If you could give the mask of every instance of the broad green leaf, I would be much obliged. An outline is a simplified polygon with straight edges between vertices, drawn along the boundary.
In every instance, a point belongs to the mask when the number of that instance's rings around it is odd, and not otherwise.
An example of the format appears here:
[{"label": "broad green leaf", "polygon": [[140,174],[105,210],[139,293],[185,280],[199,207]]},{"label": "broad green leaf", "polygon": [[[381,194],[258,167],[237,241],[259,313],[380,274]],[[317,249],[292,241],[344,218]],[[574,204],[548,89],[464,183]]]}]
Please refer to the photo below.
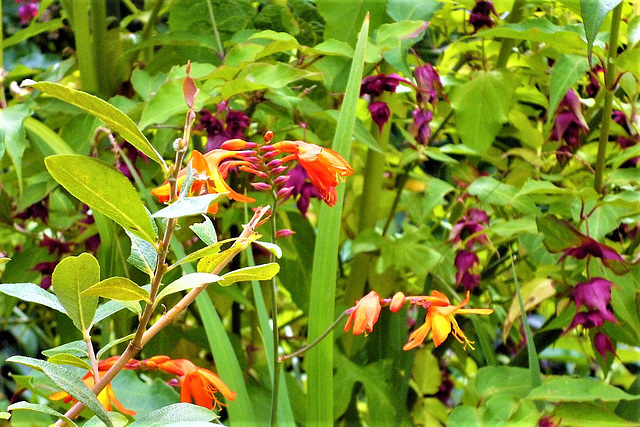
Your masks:
[{"label": "broad green leaf", "polygon": [[589,69],[589,65],[587,59],[581,56],[575,55],[562,55],[555,63],[551,71],[550,95],[548,121],[551,121],[559,104],[568,91],[578,80],[582,78]]},{"label": "broad green leaf", "polygon": [[591,57],[592,50],[595,39],[602,24],[608,13],[616,7],[622,0],[581,0],[581,15],[583,20],[586,38],[588,46],[588,55]]},{"label": "broad green leaf", "polygon": [[65,353],[60,353],[52,356],[47,359],[48,362],[58,365],[69,365],[88,370],[91,370],[91,366],[85,361],[74,355]]},{"label": "broad green leaf", "polygon": [[51,357],[58,354],[70,354],[80,358],[88,358],[87,347],[85,341],[80,340],[67,343],[54,348],[42,351],[42,354],[47,357]]},{"label": "broad green leaf", "polygon": [[525,214],[539,214],[539,210],[531,200],[527,196],[517,197],[518,189],[512,185],[501,182],[491,177],[481,177],[472,182],[468,189],[469,193],[477,197],[484,202],[501,206],[510,205],[519,211]]},{"label": "broad green leaf", "polygon": [[131,119],[124,113],[107,102],[90,94],[72,89],[66,87],[55,83],[45,82],[30,83],[29,86],[42,91],[48,95],[55,97],[78,107],[101,120],[109,127],[118,133],[126,140],[153,160],[166,167],[163,159]]},{"label": "broad green leaf", "polygon": [[189,228],[207,245],[212,245],[218,242],[216,230],[214,226],[208,216],[204,215],[203,214],[204,220],[202,223],[198,223],[190,225]]},{"label": "broad green leaf", "polygon": [[125,231],[131,241],[131,245],[130,254],[127,261],[140,270],[146,273],[151,277],[153,277],[157,264],[157,253],[153,245],[145,240],[140,238],[126,230]]},{"label": "broad green leaf", "polygon": [[112,300],[101,305],[97,308],[93,322],[95,324],[117,312],[124,308],[128,308],[124,304],[124,302]]},{"label": "broad green leaf", "polygon": [[256,281],[268,280],[275,276],[280,271],[280,265],[274,262],[266,264],[238,269],[223,275],[221,280],[218,282],[220,286],[229,286],[234,283],[241,281],[245,281],[258,280]]},{"label": "broad green leaf", "polygon": [[7,284],[0,284],[0,292],[10,296],[18,298],[22,300],[41,304],[65,314],[67,313],[56,296],[37,285],[32,283],[11,283]]},{"label": "broad green leaf", "polygon": [[208,422],[219,418],[213,411],[203,407],[188,403],[177,403],[162,408],[140,417],[128,427],[163,427],[170,423],[177,423],[197,421]]},{"label": "broad green leaf", "polygon": [[[185,113],[189,110],[184,100],[182,85],[182,79],[175,79],[163,83],[150,100],[145,104],[140,121],[140,128],[145,129],[152,124],[163,123],[174,114]],[[201,110],[204,99],[204,96],[199,96],[196,102],[196,111]]]},{"label": "broad green leaf", "polygon": [[159,301],[168,295],[197,287],[214,282],[218,282],[222,280],[222,277],[214,274],[204,273],[191,273],[181,277],[168,285],[158,294],[156,301]]},{"label": "broad green leaf", "polygon": [[46,166],[53,178],[74,196],[94,209],[102,213],[135,235],[151,243],[155,243],[157,237],[150,219],[135,189],[128,179],[118,170],[114,167],[96,159],[78,155],[55,155],[45,159]]},{"label": "broad green leaf", "polygon": [[275,89],[279,89],[297,80],[310,77],[315,74],[278,61],[276,64],[258,63],[251,64],[240,74],[239,78],[245,78],[251,82],[259,85],[263,85]]},{"label": "broad green leaf", "polygon": [[[338,195],[336,205],[332,208],[322,204],[318,214],[318,232],[314,251],[312,279],[310,290],[310,298],[308,336],[309,341],[313,341],[326,331],[334,321],[336,282],[336,271],[338,271],[338,250],[340,242],[341,218],[343,208],[345,187],[342,185],[337,188]],[[334,360],[333,334],[329,334],[325,339],[307,353],[306,359],[308,380],[307,385],[307,425],[330,422],[333,420],[333,392]],[[348,160],[351,149],[351,143],[355,125],[360,86],[362,79],[369,27],[369,19],[365,18],[362,24],[349,74],[345,95],[331,148]],[[343,10],[335,7],[335,2],[325,1],[322,5],[328,13],[331,7],[346,17],[341,19],[343,26],[341,30],[352,29],[354,20],[363,4],[358,2],[355,10]],[[375,8],[385,7],[379,2],[373,5],[373,23],[377,24]],[[343,40],[350,42],[350,36],[346,35]],[[357,2],[346,2],[351,7]],[[345,18],[349,20],[348,26],[344,25]],[[325,39],[328,34],[328,27],[325,31]]]},{"label": "broad green leaf", "polygon": [[42,122],[32,117],[26,117],[24,121],[24,125],[26,132],[31,144],[35,145],[44,156],[48,156],[58,154],[74,154],[74,150],[54,131],[48,126]]},{"label": "broad green leaf", "polygon": [[208,208],[212,203],[217,202],[219,198],[225,195],[227,193],[217,193],[213,194],[208,194],[200,196],[189,197],[182,199],[180,199],[168,206],[153,214],[152,217],[157,218],[177,218],[187,216],[202,214],[206,213]]},{"label": "broad green leaf", "polygon": [[[233,246],[221,252],[217,251],[210,255],[205,256],[199,255],[197,256],[201,258],[197,265],[197,272],[212,273],[217,266],[235,250],[242,251],[244,250],[259,237],[259,235],[255,235],[243,241],[237,240],[236,247]],[[189,258],[194,254],[196,254],[209,248],[204,248],[186,257]],[[224,242],[220,242],[217,244],[212,246],[211,249],[212,249]]]},{"label": "broad green leaf", "polygon": [[539,216],[536,220],[538,232],[542,234],[544,239],[543,242],[548,251],[552,253],[560,252],[570,247],[579,246],[583,241],[583,234],[569,222],[552,215],[546,215],[544,216]]},{"label": "broad green leaf", "polygon": [[452,98],[452,105],[455,111],[456,126],[464,145],[480,153],[485,153],[492,145],[495,138],[502,128],[503,124],[508,121],[509,113],[514,101],[515,88],[509,77],[505,74],[497,72],[479,72],[474,79],[457,88]]},{"label": "broad green leaf", "polygon": [[[538,277],[523,285],[521,290],[523,301],[524,299],[525,310],[529,310],[534,307],[535,307],[545,300],[555,295],[556,290],[556,286],[553,280],[543,277]],[[505,320],[503,330],[503,341],[506,342],[510,329],[517,318],[521,316],[520,307],[516,296],[514,297]]]},{"label": "broad green leaf", "polygon": [[282,256],[282,249],[276,244],[268,242],[259,241],[255,241],[254,244],[259,246],[273,254],[276,258],[280,259]]},{"label": "broad green leaf", "polygon": [[633,425],[629,420],[620,417],[610,410],[606,409],[603,405],[598,405],[591,403],[582,403],[572,402],[558,405],[554,410],[553,414],[555,419],[561,420],[562,425],[596,425],[600,427],[620,427]]},{"label": "broad green leaf", "polygon": [[[186,256],[175,263],[171,265],[167,271],[170,271],[182,264],[198,260],[201,258],[215,256],[220,253],[220,248],[229,240],[225,240],[206,247],[198,250]],[[201,272],[209,273],[212,271],[198,271]]]},{"label": "broad green leaf", "polygon": [[[627,50],[623,52],[616,58],[616,62],[619,67],[624,71],[628,71],[634,76],[638,79],[640,79],[640,48],[634,48],[636,49]],[[636,82],[632,79],[631,80],[635,82]],[[621,81],[622,84],[622,78]]]},{"label": "broad green leaf", "polygon": [[62,414],[55,410],[48,407],[47,405],[30,403],[25,401],[21,401],[12,404],[6,409],[10,411],[21,410],[33,411],[47,414],[63,420],[71,426],[77,426],[74,422]]},{"label": "broad green leaf", "polygon": [[90,296],[108,298],[108,299],[126,301],[139,301],[143,300],[148,303],[149,301],[149,292],[139,286],[134,282],[124,277],[111,277],[95,284],[82,292],[82,296]]},{"label": "broad green leaf", "polygon": [[22,177],[22,158],[27,145],[26,134],[23,124],[25,118],[32,114],[32,110],[30,104],[26,103],[21,103],[0,110],[0,129],[4,136],[2,143],[7,153],[13,162],[18,180],[19,191],[22,193],[23,186]]},{"label": "broad green leaf", "polygon": [[6,412],[0,411],[0,420],[6,420],[10,419],[11,415],[10,413]]},{"label": "broad green leaf", "polygon": [[504,395],[519,398],[525,397],[531,389],[530,374],[528,369],[504,366],[494,367],[496,366],[487,366],[478,370],[475,381],[476,388],[481,397],[485,400],[497,395]]},{"label": "broad green leaf", "polygon": [[57,265],[52,275],[52,284],[54,292],[70,318],[78,329],[83,333],[89,330],[95,315],[98,302],[98,298],[94,296],[86,296],[81,293],[96,283],[100,280],[100,267],[97,260],[91,255],[86,252],[76,257],[70,256],[64,259]]},{"label": "broad green leaf", "polygon": [[317,0],[315,3],[319,13],[324,19],[326,23],[324,31],[324,40],[335,39],[346,42],[351,46],[355,46],[358,38],[359,30],[357,23],[363,22],[367,13],[369,13],[369,18],[372,29],[376,29],[387,19],[385,7],[385,2],[377,0],[354,0],[342,2],[338,4],[333,0]]},{"label": "broad green leaf", "polygon": [[[123,427],[129,425],[129,419],[124,415],[117,412],[109,412],[108,415],[114,426],[115,427]],[[96,415],[87,421],[82,427],[104,427],[105,425]]]},{"label": "broad green leaf", "polygon": [[535,400],[541,400],[549,402],[590,402],[597,400],[604,402],[614,402],[622,400],[635,400],[640,399],[640,395],[631,395],[616,387],[605,383],[603,381],[584,378],[573,378],[565,376],[563,377],[552,377],[545,379],[542,386],[532,389],[527,398]]},{"label": "broad green leaf", "polygon": [[418,391],[425,395],[435,394],[439,389],[442,380],[439,373],[440,369],[437,358],[432,353],[428,347],[422,347],[416,351],[415,357],[412,370],[412,376],[418,388]]},{"label": "broad green leaf", "polygon": [[102,420],[108,427],[113,427],[106,411],[93,392],[71,371],[66,368],[40,360],[22,356],[12,356],[6,361],[22,364],[42,372],[52,381],[58,386],[72,396],[86,405],[86,407]]},{"label": "broad green leaf", "polygon": [[121,343],[131,340],[135,335],[135,333],[132,333],[128,335],[115,340],[110,342],[102,347],[95,356],[99,359],[101,359],[103,355],[113,347]]},{"label": "broad green leaf", "polygon": [[386,9],[387,13],[394,21],[398,22],[406,20],[415,20],[430,21],[432,15],[443,7],[443,3],[436,0],[388,0],[386,3]]}]

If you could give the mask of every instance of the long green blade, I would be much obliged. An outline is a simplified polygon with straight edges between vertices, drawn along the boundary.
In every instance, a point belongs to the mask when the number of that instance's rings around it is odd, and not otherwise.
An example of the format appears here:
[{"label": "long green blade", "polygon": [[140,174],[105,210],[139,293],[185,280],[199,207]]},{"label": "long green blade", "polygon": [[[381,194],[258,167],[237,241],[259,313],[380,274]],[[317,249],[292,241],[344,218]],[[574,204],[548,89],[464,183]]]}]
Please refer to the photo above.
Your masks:
[{"label": "long green blade", "polygon": [[[312,280],[310,294],[309,323],[309,343],[320,335],[334,322],[334,313],[336,278],[340,226],[344,194],[344,186],[339,186],[338,191],[338,200],[333,209],[323,204],[319,213],[318,234],[315,246]],[[308,406],[307,425],[333,425],[333,333],[310,351],[307,356],[308,392]],[[348,158],[355,125],[357,103],[364,65],[364,56],[369,24],[368,14],[364,20],[358,39],[346,90],[344,102],[341,109],[332,148],[344,157]]]}]

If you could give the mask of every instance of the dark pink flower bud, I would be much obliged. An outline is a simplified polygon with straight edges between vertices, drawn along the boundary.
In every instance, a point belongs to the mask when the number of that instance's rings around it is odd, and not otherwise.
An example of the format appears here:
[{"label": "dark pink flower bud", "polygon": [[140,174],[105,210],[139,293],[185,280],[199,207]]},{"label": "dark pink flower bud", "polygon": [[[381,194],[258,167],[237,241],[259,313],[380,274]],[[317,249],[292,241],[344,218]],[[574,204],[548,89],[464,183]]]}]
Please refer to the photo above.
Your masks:
[{"label": "dark pink flower bud", "polygon": [[296,234],[296,232],[292,230],[288,229],[281,229],[276,232],[276,238],[284,238],[289,237],[294,234]]},{"label": "dark pink flower bud", "polygon": [[278,199],[285,199],[289,197],[292,192],[294,188],[295,187],[284,187],[278,191],[276,195]]},{"label": "dark pink flower bud", "polygon": [[270,151],[274,150],[274,146],[272,145],[264,145],[259,148],[259,149],[263,151]]},{"label": "dark pink flower bud", "polygon": [[417,99],[418,103],[425,102],[435,104],[438,98],[438,92],[442,90],[442,83],[439,75],[435,69],[431,64],[427,63],[425,65],[418,67],[414,70],[414,76],[416,80],[418,88]]},{"label": "dark pink flower bud", "polygon": [[261,191],[270,191],[272,187],[272,186],[266,183],[262,182],[257,182],[259,183],[250,183],[250,185],[254,187],[256,190]]},{"label": "dark pink flower bud", "polygon": [[290,178],[290,176],[288,175],[280,175],[282,176],[278,176],[273,182],[276,186],[279,186],[284,184],[288,182]]},{"label": "dark pink flower bud", "polygon": [[283,162],[281,159],[275,159],[266,164],[269,169],[274,168],[281,166]]},{"label": "dark pink flower bud", "polygon": [[483,27],[492,28],[495,22],[491,15],[492,11],[494,15],[498,15],[492,2],[490,1],[480,0],[482,1],[477,1],[474,7],[471,11],[469,22],[474,28],[474,33]]},{"label": "dark pink flower bud", "polygon": [[370,104],[368,108],[371,114],[372,119],[378,126],[381,133],[383,127],[389,119],[390,115],[390,110],[388,106],[385,102],[378,101]]},{"label": "dark pink flower bud", "polygon": [[167,385],[171,386],[172,387],[178,387],[180,385],[178,379],[175,378],[168,381],[167,380]]},{"label": "dark pink flower bud", "polygon": [[276,175],[280,175],[281,174],[287,170],[287,167],[285,166],[280,166],[270,170],[270,174],[274,176]]},{"label": "dark pink flower bud", "polygon": [[602,356],[606,362],[607,358],[606,353],[609,352],[616,356],[615,348],[609,336],[602,332],[597,332],[594,337],[594,346],[596,349]]},{"label": "dark pink flower bud", "polygon": [[21,24],[26,24],[30,22],[33,18],[37,17],[38,11],[38,3],[27,3],[22,5],[18,9],[18,17],[20,18]]}]

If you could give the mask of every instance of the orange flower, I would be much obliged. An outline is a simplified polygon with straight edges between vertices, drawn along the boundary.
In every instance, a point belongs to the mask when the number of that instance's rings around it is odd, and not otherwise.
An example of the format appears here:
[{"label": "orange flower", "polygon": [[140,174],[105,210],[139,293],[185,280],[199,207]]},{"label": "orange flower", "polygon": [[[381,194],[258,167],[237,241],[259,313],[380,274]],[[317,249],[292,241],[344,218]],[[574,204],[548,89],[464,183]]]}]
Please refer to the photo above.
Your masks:
[{"label": "orange flower", "polygon": [[343,331],[347,332],[351,328],[351,324],[353,320],[353,334],[358,335],[364,332],[366,337],[367,332],[372,332],[374,324],[377,322],[381,309],[381,299],[375,291],[371,291],[371,292],[359,300],[353,309]]},{"label": "orange flower", "polygon": [[312,184],[320,193],[324,201],[330,206],[334,206],[337,201],[337,195],[336,186],[348,176],[353,175],[353,169],[345,159],[338,153],[330,149],[313,144],[300,141],[282,141],[272,145],[276,152],[286,152],[291,154],[283,158],[284,162],[295,159],[299,162],[306,171]]},{"label": "orange flower", "polygon": [[469,314],[467,313],[487,315],[492,313],[493,309],[462,309],[469,301],[471,293],[467,292],[465,300],[458,305],[452,306],[448,298],[443,294],[437,291],[433,291],[432,296],[424,297],[410,297],[412,302],[419,304],[429,303],[428,312],[425,319],[425,323],[410,334],[409,341],[402,349],[409,350],[414,348],[423,343],[429,332],[432,331],[432,338],[436,347],[443,343],[450,333],[461,343],[466,347],[468,345],[473,349],[472,343],[463,333],[454,317],[454,314]]},{"label": "orange flower", "polygon": [[[126,409],[117,399],[113,391],[111,384],[109,383],[97,396],[98,399],[107,411],[112,411],[111,403],[123,414],[128,415],[136,415],[136,412]],[[114,356],[99,362],[98,367],[99,375],[101,379],[113,364],[118,360],[119,356]],[[65,391],[60,391],[49,396],[49,399],[54,400],[59,400],[63,399],[64,403],[77,402],[77,400],[71,396]],[[91,389],[95,384],[94,378],[91,372],[88,372],[83,378],[83,382]],[[125,367],[125,369],[134,369],[138,366],[136,361],[130,361]]]},{"label": "orange flower", "polygon": [[171,360],[166,356],[156,356],[142,362],[142,365],[149,368],[157,368],[171,374],[178,375],[181,388],[181,402],[192,403],[192,398],[196,405],[205,407],[209,409],[221,409],[222,406],[227,406],[217,399],[216,394],[218,391],[227,399],[231,401],[235,400],[236,392],[231,391],[217,375],[206,369],[197,366],[187,359],[181,359]]},{"label": "orange flower", "polygon": [[[231,151],[219,149],[215,149],[208,152],[204,155],[197,151],[193,151],[191,157],[192,166],[197,173],[196,178],[191,188],[189,195],[199,195],[206,184],[208,194],[227,193],[228,198],[238,201],[252,203],[255,199],[236,192],[228,186],[225,181],[229,168],[235,166],[243,166],[252,165],[237,151]],[[157,197],[159,202],[168,202],[170,195],[170,185],[168,179],[163,185],[152,190],[152,194]],[[184,181],[186,173],[186,167],[179,172],[176,183],[178,194]],[[218,207],[217,203],[210,206],[208,211],[214,214],[218,211]],[[230,158],[241,159],[239,160],[233,160],[222,163],[225,160]]]}]

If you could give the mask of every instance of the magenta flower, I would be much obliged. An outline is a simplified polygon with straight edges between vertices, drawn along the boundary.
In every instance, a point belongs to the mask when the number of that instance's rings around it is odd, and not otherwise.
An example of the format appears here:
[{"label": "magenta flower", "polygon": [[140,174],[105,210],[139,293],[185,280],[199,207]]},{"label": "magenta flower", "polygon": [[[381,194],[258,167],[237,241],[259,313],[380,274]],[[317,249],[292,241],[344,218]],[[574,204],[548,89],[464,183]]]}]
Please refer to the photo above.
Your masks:
[{"label": "magenta flower", "polygon": [[[201,110],[200,115],[200,121],[196,129],[204,129],[207,133],[207,138],[206,151],[210,151],[221,147],[222,143],[231,139],[238,139],[243,137],[244,130],[251,124],[251,119],[241,111],[236,111],[228,109],[227,103],[223,102],[218,105],[217,110],[215,114],[206,109]],[[222,120],[217,116],[226,111],[225,121]]]},{"label": "magenta flower", "polygon": [[21,24],[28,24],[33,18],[37,17],[38,13],[38,2],[33,2],[29,1],[30,2],[20,5],[17,12],[20,19]]},{"label": "magenta flower", "polygon": [[576,93],[573,89],[569,90],[559,105],[556,111],[556,117],[550,138],[550,140],[559,141],[564,141],[573,149],[577,148],[580,144],[580,133],[587,133],[589,129],[582,113],[582,107],[579,99]]},{"label": "magenta flower", "polygon": [[563,250],[563,254],[559,260],[559,263],[568,256],[571,256],[580,260],[585,258],[588,256],[592,256],[601,259],[604,265],[611,269],[617,274],[622,274],[628,270],[625,264],[625,260],[612,248],[598,242],[589,236],[581,235],[580,237],[581,243],[577,246],[569,247]]},{"label": "magenta flower", "polygon": [[383,127],[389,119],[390,115],[390,110],[388,106],[385,102],[378,101],[370,104],[368,107],[372,117],[372,119],[378,126],[381,133]]},{"label": "magenta flower", "polygon": [[47,247],[49,254],[57,253],[61,255],[71,252],[71,246],[74,244],[71,242],[64,242],[58,239],[53,239],[45,235],[43,239],[39,244],[40,247]]},{"label": "magenta flower", "polygon": [[55,268],[59,261],[54,261],[52,262],[43,262],[39,263],[30,270],[40,272],[43,276],[40,283],[40,287],[46,290],[51,286],[52,280],[51,276]]},{"label": "magenta flower", "polygon": [[391,93],[395,92],[397,87],[400,82],[409,82],[397,74],[393,73],[388,75],[380,74],[366,77],[362,80],[360,92],[360,96],[367,95],[374,97],[380,96],[385,90]]},{"label": "magenta flower", "polygon": [[497,16],[497,13],[494,6],[491,1],[480,0],[482,1],[477,1],[475,5],[471,11],[469,22],[474,28],[474,34],[480,29],[485,27],[492,28],[495,23],[494,19],[490,15],[492,13]]},{"label": "magenta flower", "polygon": [[290,195],[299,196],[297,203],[298,210],[300,211],[303,216],[306,216],[310,203],[310,199],[313,198],[321,199],[322,198],[320,193],[313,184],[307,180],[308,175],[305,169],[299,164],[289,170],[286,176],[290,177],[289,178],[286,185],[293,187]]},{"label": "magenta flower", "polygon": [[590,310],[595,310],[599,312],[604,320],[616,323],[617,321],[613,314],[606,308],[611,301],[611,289],[613,283],[603,278],[595,277],[587,282],[577,284],[572,290],[571,295],[578,309],[584,305]]},{"label": "magenta flower", "polygon": [[454,262],[456,269],[457,267],[456,278],[456,285],[462,285],[465,291],[473,291],[473,289],[479,285],[480,275],[471,273],[471,271],[479,262],[479,257],[473,252],[464,250],[457,253]]},{"label": "magenta flower", "polygon": [[48,205],[49,203],[49,196],[46,196],[44,199],[31,205],[21,212],[14,214],[14,218],[25,220],[31,218],[35,219],[39,219],[46,224],[47,222],[49,211]]},{"label": "magenta flower", "polygon": [[481,224],[489,225],[489,219],[487,213],[480,209],[471,208],[467,213],[460,221],[453,226],[449,237],[449,241],[458,242],[468,237],[477,233],[480,233],[471,239],[467,243],[467,247],[472,247],[475,241],[476,242],[484,245],[490,243],[485,233],[481,233],[486,228]]},{"label": "magenta flower", "polygon": [[603,325],[605,320],[602,314],[598,311],[590,311],[586,312],[579,312],[575,315],[567,329],[562,333],[565,334],[570,330],[580,325],[587,329],[599,327]]},{"label": "magenta flower", "polygon": [[609,352],[616,356],[615,348],[609,336],[602,332],[597,332],[594,337],[594,346],[596,349],[602,356],[606,362],[607,358],[606,353]]},{"label": "magenta flower", "polygon": [[442,89],[442,83],[439,74],[431,64],[427,63],[425,65],[418,67],[414,70],[414,76],[416,80],[418,93],[416,95],[418,103],[426,102],[435,105],[438,98],[438,94]]},{"label": "magenta flower", "polygon": [[433,117],[433,113],[431,111],[417,108],[419,109],[414,110],[412,114],[413,116],[413,121],[409,127],[409,131],[414,137],[419,144],[426,145],[431,135],[431,131],[429,125]]}]

